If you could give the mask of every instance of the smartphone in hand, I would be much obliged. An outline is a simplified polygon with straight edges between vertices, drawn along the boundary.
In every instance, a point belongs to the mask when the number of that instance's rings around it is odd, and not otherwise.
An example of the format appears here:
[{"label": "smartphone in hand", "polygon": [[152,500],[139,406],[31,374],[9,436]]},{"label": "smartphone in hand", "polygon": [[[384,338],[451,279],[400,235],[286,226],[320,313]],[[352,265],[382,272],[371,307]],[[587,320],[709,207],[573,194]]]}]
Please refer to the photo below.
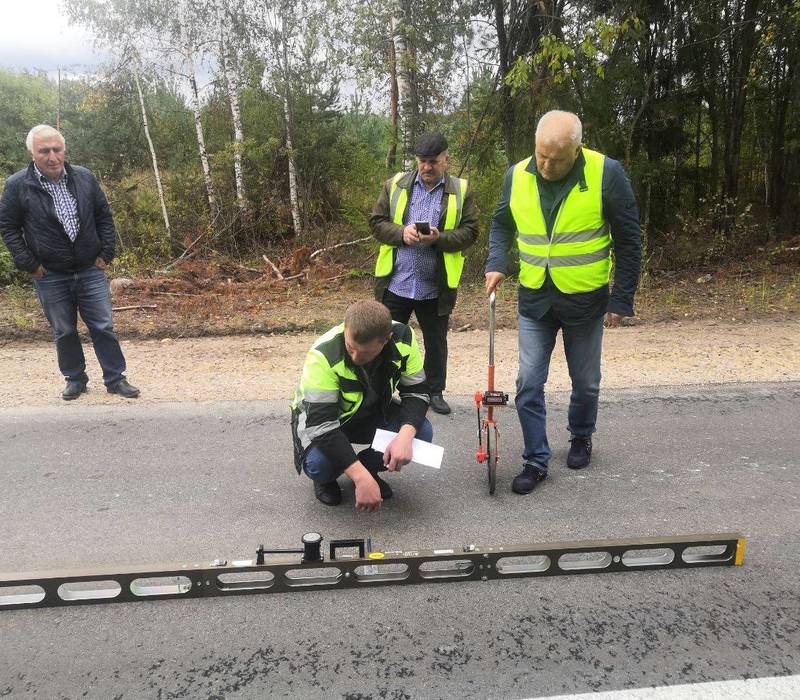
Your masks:
[{"label": "smartphone in hand", "polygon": [[427,236],[431,234],[430,223],[428,222],[415,222],[414,224],[416,228],[418,233],[421,235]]}]

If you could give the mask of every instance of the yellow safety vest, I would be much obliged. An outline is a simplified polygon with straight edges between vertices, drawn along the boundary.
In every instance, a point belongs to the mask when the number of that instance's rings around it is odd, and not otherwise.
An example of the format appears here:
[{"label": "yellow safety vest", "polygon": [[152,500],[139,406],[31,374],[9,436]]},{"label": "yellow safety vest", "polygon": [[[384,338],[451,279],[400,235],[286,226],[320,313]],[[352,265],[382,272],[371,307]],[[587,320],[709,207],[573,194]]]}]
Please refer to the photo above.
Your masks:
[{"label": "yellow safety vest", "polygon": [[[467,186],[467,180],[448,176],[455,184],[456,193],[448,193],[447,211],[444,230],[450,230],[458,227],[461,220],[464,198]],[[401,172],[396,174],[393,178],[389,193],[390,205],[390,217],[394,224],[403,225],[403,218],[408,202],[408,189],[398,187],[398,182],[406,174]],[[463,270],[465,257],[462,251],[443,252],[443,256],[448,288],[457,289]],[[375,269],[375,277],[386,277],[391,275],[394,267],[394,257],[396,246],[381,243]]]},{"label": "yellow safety vest", "polygon": [[549,240],[539,197],[536,175],[527,170],[531,157],[516,164],[513,168],[510,198],[510,208],[516,225],[520,264],[519,282],[523,286],[535,290],[542,286],[548,267],[553,282],[560,291],[568,294],[593,291],[609,283],[611,262],[610,257],[611,238],[602,212],[602,179],[605,156],[583,147],[585,189],[577,182],[561,203]]}]

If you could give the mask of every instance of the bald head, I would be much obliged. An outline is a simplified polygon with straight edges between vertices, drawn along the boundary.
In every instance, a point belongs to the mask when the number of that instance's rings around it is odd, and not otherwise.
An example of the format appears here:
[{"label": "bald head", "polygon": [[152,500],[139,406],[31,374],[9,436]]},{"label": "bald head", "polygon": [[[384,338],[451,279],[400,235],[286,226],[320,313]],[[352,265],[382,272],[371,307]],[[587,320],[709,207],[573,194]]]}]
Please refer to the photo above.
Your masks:
[{"label": "bald head", "polygon": [[566,111],[553,110],[542,116],[538,123],[536,131],[536,148],[535,155],[538,173],[547,181],[556,181],[565,177],[572,168],[579,154],[582,138],[582,125],[577,115]]}]

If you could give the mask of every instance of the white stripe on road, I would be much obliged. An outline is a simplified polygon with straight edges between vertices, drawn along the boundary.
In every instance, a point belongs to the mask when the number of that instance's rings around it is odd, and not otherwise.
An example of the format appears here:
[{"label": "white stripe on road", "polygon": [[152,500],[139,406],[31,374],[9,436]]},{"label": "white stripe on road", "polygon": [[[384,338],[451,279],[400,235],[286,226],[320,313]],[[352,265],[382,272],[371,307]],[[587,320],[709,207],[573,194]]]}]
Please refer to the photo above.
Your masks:
[{"label": "white stripe on road", "polygon": [[543,697],[535,700],[623,700],[798,700],[800,696],[800,675],[778,677],[760,678],[737,681],[726,681],[611,691],[592,693],[563,695]]}]

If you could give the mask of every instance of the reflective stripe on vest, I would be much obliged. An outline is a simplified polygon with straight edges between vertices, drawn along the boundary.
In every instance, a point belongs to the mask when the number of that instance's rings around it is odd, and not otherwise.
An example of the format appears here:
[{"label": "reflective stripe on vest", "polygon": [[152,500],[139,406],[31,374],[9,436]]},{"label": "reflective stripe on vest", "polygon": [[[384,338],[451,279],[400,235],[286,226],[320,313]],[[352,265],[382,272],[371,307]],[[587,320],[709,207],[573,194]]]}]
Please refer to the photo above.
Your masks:
[{"label": "reflective stripe on vest", "polygon": [[536,175],[527,170],[531,157],[516,164],[513,169],[510,199],[510,207],[517,229],[517,240],[520,262],[520,284],[531,289],[541,288],[548,267],[555,286],[564,293],[575,293],[596,290],[608,283],[610,276],[610,237],[602,212],[602,179],[605,156],[583,147],[585,191],[581,191],[580,183],[576,183],[561,204],[549,240],[539,197]]},{"label": "reflective stripe on vest", "polygon": [[[451,183],[456,191],[448,194],[447,209],[444,230],[452,230],[460,224],[467,185],[467,180],[448,176]],[[391,184],[389,196],[390,204],[389,216],[393,223],[403,226],[403,219],[408,203],[408,190],[398,186],[398,181],[406,174],[401,172],[394,176]],[[464,263],[464,255],[462,251],[443,252],[443,256],[447,280],[448,288],[457,288],[463,271]],[[385,277],[391,275],[394,264],[394,252],[397,247],[382,243],[379,250],[375,271],[376,277]]]}]

